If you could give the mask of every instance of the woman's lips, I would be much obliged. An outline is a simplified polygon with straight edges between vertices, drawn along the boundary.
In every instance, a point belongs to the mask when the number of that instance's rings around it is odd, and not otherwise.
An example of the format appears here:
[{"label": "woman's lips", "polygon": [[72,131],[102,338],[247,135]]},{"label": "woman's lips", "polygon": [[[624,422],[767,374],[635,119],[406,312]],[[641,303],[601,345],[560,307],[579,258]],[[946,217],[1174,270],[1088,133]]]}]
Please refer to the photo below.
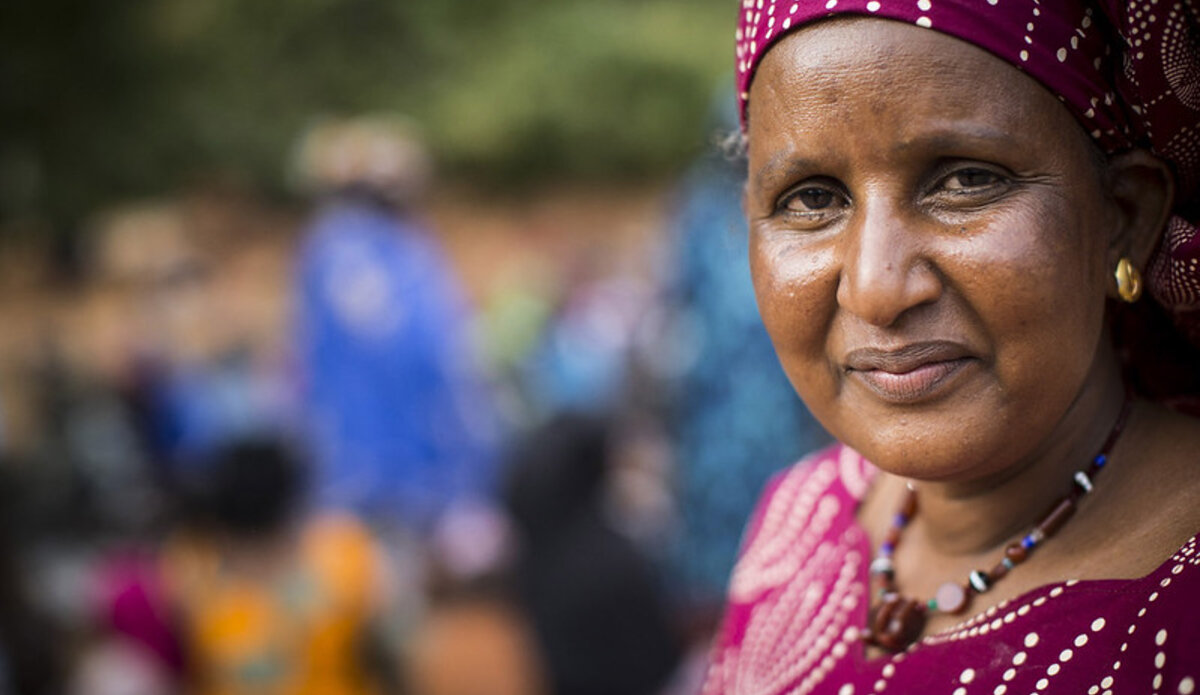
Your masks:
[{"label": "woman's lips", "polygon": [[934,342],[909,345],[895,350],[882,350],[867,348],[851,351],[846,360],[848,374],[860,381],[885,401],[898,404],[910,404],[933,397],[973,360],[965,348],[954,343]]}]

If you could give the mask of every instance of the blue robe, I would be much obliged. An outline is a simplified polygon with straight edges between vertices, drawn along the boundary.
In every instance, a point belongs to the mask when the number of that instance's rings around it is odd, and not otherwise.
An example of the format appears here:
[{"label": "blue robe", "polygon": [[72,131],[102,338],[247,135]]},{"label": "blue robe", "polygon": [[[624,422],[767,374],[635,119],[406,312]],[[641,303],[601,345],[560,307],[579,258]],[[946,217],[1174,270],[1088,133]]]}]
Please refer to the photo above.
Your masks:
[{"label": "blue robe", "polygon": [[474,368],[467,342],[469,311],[450,267],[435,240],[425,231],[380,207],[348,200],[323,209],[312,223],[299,257],[299,351],[305,386],[306,434],[318,463],[318,499],[324,503],[349,508],[372,517],[387,517],[419,530],[427,527],[453,500],[491,495],[496,442],[495,421],[484,382]]}]

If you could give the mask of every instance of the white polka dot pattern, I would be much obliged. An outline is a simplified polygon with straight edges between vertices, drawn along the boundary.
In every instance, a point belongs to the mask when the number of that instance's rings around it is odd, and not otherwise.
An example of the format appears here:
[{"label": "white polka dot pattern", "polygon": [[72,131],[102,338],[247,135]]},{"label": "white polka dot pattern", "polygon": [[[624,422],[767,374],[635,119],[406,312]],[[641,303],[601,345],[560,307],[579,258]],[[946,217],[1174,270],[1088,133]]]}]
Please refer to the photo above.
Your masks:
[{"label": "white polka dot pattern", "polygon": [[987,607],[957,625],[924,638],[902,653],[866,661],[858,632],[867,619],[869,540],[853,517],[874,470],[854,451],[837,445],[794,467],[770,487],[749,532],[747,546],[734,572],[733,592],[702,693],[706,695],[846,695],[879,693],[1050,694],[1128,695],[1193,693],[1200,674],[1197,646],[1200,642],[1200,553],[1195,536],[1154,572],[1136,580],[1063,581]]}]

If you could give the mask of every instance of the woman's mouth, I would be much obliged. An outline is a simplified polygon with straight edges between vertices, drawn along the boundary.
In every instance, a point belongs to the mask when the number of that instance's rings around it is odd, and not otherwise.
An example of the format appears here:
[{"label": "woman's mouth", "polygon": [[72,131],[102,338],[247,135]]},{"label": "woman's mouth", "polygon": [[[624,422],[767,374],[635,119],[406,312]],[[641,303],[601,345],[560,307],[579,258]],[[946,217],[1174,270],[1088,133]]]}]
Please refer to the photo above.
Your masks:
[{"label": "woman's mouth", "polygon": [[895,350],[860,349],[850,352],[846,360],[846,370],[849,376],[858,380],[885,401],[896,404],[911,404],[934,397],[974,360],[962,346],[953,343],[933,342],[908,345]]}]

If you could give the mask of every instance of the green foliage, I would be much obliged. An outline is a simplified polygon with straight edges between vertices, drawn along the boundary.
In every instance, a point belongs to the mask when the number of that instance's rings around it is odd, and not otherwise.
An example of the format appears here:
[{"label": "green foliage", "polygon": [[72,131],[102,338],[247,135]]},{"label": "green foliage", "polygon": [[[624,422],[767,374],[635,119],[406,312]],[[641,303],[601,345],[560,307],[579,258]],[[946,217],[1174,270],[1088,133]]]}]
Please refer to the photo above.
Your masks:
[{"label": "green foliage", "polygon": [[607,178],[653,177],[674,171],[702,146],[704,115],[715,86],[728,70],[734,7],[731,0],[468,0],[441,1],[367,0],[122,0],[110,4],[76,0],[4,3],[0,18],[0,220],[37,214],[64,224],[111,200],[166,191],[195,176],[214,171],[236,171],[267,187],[281,186],[288,152],[300,132],[318,117],[378,111],[405,112],[422,124],[448,173],[488,182],[528,182],[566,177]]},{"label": "green foliage", "polygon": [[708,101],[727,62],[722,40],[730,23],[723,3],[703,4],[691,2],[550,3],[484,38],[472,60],[455,70],[454,81],[435,92],[428,119],[440,148],[453,163],[478,165],[506,176],[571,175],[624,177],[663,173],[697,150]]},{"label": "green foliage", "polygon": [[85,0],[49,0],[45,2],[5,2],[0,10],[0,213],[5,218],[39,215],[62,223],[101,201],[143,191],[150,175],[176,166],[177,141],[154,138],[171,119],[147,86],[162,82],[167,76],[161,64],[147,58],[155,53],[143,21],[147,1],[127,0],[117,3],[90,3]]}]

